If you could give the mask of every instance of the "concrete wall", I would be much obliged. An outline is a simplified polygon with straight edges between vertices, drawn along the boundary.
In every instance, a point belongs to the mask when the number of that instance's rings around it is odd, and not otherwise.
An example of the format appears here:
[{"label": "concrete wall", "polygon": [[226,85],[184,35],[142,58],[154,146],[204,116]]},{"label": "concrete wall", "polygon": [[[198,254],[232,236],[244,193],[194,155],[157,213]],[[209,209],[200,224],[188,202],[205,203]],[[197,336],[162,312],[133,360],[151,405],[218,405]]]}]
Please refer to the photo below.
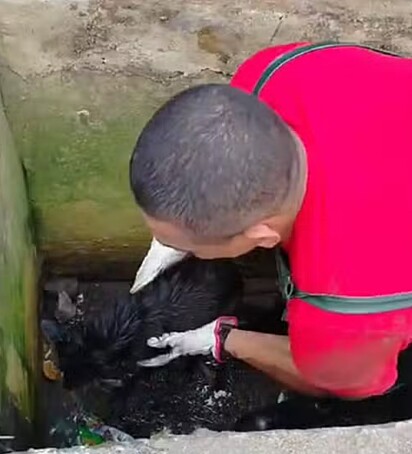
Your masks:
[{"label": "concrete wall", "polygon": [[35,210],[40,248],[53,271],[77,273],[81,272],[130,276],[149,238],[129,193],[127,170],[129,157],[139,131],[153,111],[172,94],[190,85],[206,81],[226,80],[241,61],[253,52],[268,45],[296,40],[338,39],[362,42],[412,54],[411,16],[412,4],[411,0],[231,0],[177,0],[173,1],[121,0],[0,0],[0,79],[9,121],[29,175],[30,196]]},{"label": "concrete wall", "polygon": [[37,285],[36,256],[31,229],[27,193],[20,160],[14,146],[13,140],[5,116],[0,96],[0,435],[12,435],[16,437],[14,446],[18,447],[23,440],[29,440],[34,433],[31,432],[35,414],[38,354],[37,333]]}]

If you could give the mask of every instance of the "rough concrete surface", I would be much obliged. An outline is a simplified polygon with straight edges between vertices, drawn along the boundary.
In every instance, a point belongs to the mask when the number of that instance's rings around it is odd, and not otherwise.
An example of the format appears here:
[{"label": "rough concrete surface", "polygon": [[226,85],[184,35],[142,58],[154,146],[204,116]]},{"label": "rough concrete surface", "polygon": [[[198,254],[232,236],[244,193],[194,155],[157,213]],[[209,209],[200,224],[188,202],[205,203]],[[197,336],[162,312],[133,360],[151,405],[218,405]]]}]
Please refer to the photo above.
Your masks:
[{"label": "rough concrete surface", "polygon": [[412,450],[412,422],[408,422],[390,425],[360,428],[342,428],[304,431],[284,431],[260,433],[240,434],[226,433],[216,434],[205,431],[200,431],[194,435],[153,439],[146,442],[137,441],[135,445],[109,445],[91,448],[73,448],[59,451],[51,449],[36,451],[30,451],[40,454],[67,454],[71,453],[96,454],[120,453],[125,454],[218,454],[222,453],[231,454],[267,454],[271,453],[282,454],[395,454],[410,454]]},{"label": "rough concrete surface", "polygon": [[[36,252],[33,242],[32,228],[27,196],[27,192],[21,162],[15,150],[12,136],[5,117],[3,107],[0,98],[0,435],[13,434],[18,442],[15,446],[21,446],[22,437],[29,440],[32,435],[30,425],[35,417],[35,410],[38,375],[37,360],[38,355],[37,304],[37,268]],[[2,441],[0,436],[0,451]]]},{"label": "rough concrete surface", "polygon": [[313,40],[334,39],[363,42],[405,52],[412,52],[412,3],[408,0],[281,0],[237,0],[233,1],[205,0],[146,1],[137,0],[0,0],[1,29],[9,65],[22,77],[33,75],[47,75],[54,71],[88,69],[106,72],[119,71],[123,74],[143,74],[163,81],[190,76],[199,76],[203,70],[230,75],[239,63],[253,52],[267,45],[297,40]]},{"label": "rough concrete surface", "polygon": [[0,84],[9,121],[28,173],[30,193],[38,226],[37,232],[41,250],[53,271],[74,273],[91,272],[99,275],[104,271],[114,277],[122,268],[119,264],[131,264],[126,277],[131,277],[143,249],[147,246],[148,236],[131,197],[127,180],[128,159],[139,131],[156,108],[173,93],[190,85],[208,81],[227,80],[241,61],[254,52],[268,45],[297,40],[317,40],[331,39],[360,42],[412,54],[412,2],[408,0],[175,0],[0,0]]}]

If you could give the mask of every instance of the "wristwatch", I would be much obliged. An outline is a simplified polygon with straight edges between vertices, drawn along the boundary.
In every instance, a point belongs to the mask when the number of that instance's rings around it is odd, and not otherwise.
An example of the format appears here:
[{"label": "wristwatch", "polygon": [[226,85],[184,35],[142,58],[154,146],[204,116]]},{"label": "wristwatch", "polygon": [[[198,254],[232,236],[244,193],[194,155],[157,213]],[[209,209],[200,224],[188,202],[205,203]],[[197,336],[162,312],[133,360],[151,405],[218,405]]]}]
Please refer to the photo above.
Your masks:
[{"label": "wristwatch", "polygon": [[217,351],[218,357],[216,358],[218,362],[222,363],[228,360],[232,356],[225,349],[225,343],[229,334],[231,330],[238,327],[238,319],[235,317],[220,317],[216,332],[218,348],[216,349]]}]

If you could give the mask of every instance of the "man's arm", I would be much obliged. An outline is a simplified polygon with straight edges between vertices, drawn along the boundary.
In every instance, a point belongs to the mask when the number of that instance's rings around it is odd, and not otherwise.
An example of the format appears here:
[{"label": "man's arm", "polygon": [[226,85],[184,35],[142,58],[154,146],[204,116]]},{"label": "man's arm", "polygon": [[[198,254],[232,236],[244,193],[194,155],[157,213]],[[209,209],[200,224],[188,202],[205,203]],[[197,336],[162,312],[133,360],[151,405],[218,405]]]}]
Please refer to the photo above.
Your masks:
[{"label": "man's arm", "polygon": [[[380,331],[372,333],[358,328],[356,330],[343,327],[339,329],[335,326],[319,329],[319,324],[290,324],[289,330],[299,362],[298,370],[292,356],[289,337],[240,330],[236,328],[237,322],[233,323],[233,317],[220,317],[215,321],[195,330],[177,333],[167,333],[158,338],[148,339],[148,345],[154,348],[170,348],[169,352],[141,362],[142,367],[157,367],[162,366],[181,356],[190,355],[205,355],[212,354],[218,361],[222,361],[222,350],[237,359],[245,362],[288,387],[303,393],[318,396],[332,394],[351,399],[357,399],[382,394],[395,383],[397,376],[397,357],[404,344],[404,337],[397,335],[384,335]],[[350,316],[346,323],[350,324],[354,321]],[[228,323],[232,328],[227,329]]]},{"label": "man's arm", "polygon": [[[153,348],[170,348],[169,352],[138,363],[144,367],[157,367],[162,366],[181,356],[203,355],[212,354],[218,362],[222,361],[222,351],[226,352],[235,358],[245,362],[266,374],[273,379],[282,383],[287,387],[304,393],[318,396],[323,394],[319,389],[305,381],[294,364],[290,350],[288,337],[240,330],[236,329],[237,321],[235,317],[220,317],[212,323],[191,331],[175,333],[166,333],[158,338],[152,338],[148,340],[148,345]],[[227,326],[231,327],[225,339],[224,338],[222,328]]]},{"label": "man's arm", "polygon": [[289,337],[285,336],[276,335],[232,329],[227,337],[224,348],[226,352],[235,358],[244,362],[261,371],[273,379],[294,390],[306,394],[321,396],[326,394],[325,392],[308,383],[302,376],[294,364],[290,349]]}]

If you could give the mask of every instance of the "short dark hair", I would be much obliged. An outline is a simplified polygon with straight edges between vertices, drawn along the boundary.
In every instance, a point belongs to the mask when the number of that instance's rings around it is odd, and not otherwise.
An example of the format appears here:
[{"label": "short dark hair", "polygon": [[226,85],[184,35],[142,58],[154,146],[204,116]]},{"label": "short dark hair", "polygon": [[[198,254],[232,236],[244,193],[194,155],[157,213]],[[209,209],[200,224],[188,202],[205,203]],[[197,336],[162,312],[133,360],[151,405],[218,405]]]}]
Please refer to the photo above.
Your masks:
[{"label": "short dark hair", "polygon": [[220,84],[204,84],[188,89],[176,95],[162,106],[149,121],[139,136],[131,158],[130,167],[130,182],[137,203],[145,213],[156,219],[170,222],[188,229],[191,233],[205,238],[230,236],[239,233],[256,222],[281,210],[296,185],[296,170],[299,165],[298,147],[295,139],[283,120],[267,106],[255,97],[228,85]]}]

